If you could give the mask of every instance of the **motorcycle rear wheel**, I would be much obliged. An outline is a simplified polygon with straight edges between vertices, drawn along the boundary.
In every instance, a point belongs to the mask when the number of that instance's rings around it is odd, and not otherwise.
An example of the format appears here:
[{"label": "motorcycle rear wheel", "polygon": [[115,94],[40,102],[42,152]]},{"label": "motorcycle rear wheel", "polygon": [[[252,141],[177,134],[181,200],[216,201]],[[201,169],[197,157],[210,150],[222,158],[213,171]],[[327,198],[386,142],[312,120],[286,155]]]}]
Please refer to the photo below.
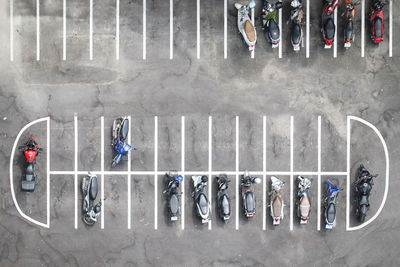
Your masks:
[{"label": "motorcycle rear wheel", "polygon": [[89,226],[93,226],[95,223],[96,222],[92,220],[88,214],[84,214],[82,217],[83,222],[87,225]]},{"label": "motorcycle rear wheel", "polygon": [[359,218],[359,220],[362,224],[365,220],[366,214],[360,213]]}]

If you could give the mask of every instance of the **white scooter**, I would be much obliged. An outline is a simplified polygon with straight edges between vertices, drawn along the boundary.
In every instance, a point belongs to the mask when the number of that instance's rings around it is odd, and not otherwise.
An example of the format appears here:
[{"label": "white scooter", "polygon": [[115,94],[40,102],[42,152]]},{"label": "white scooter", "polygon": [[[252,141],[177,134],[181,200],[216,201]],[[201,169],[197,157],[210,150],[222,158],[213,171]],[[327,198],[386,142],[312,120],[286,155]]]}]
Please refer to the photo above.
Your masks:
[{"label": "white scooter", "polygon": [[209,222],[210,219],[211,221],[210,208],[210,203],[207,197],[205,188],[207,184],[208,178],[207,176],[192,176],[192,178],[194,186],[194,191],[192,192],[192,196],[195,202],[197,215],[202,219],[202,224]]},{"label": "white scooter", "polygon": [[284,187],[284,182],[272,175],[271,179],[272,189],[270,193],[268,194],[272,197],[270,197],[270,204],[269,204],[272,220],[273,218],[273,225],[279,225],[284,216],[283,207],[284,209],[284,203],[282,195],[282,191]]},{"label": "white scooter", "polygon": [[237,22],[239,32],[241,33],[245,41],[248,46],[248,50],[252,52],[255,48],[255,45],[257,40],[257,36],[255,27],[250,18],[249,15],[250,10],[255,7],[255,3],[256,2],[252,1],[247,5],[242,5],[238,3],[235,3],[235,7],[237,8],[238,12],[238,24]]},{"label": "white scooter", "polygon": [[297,216],[299,217],[301,225],[306,224],[308,223],[310,215],[311,207],[310,192],[309,192],[311,185],[311,180],[305,177],[299,176],[298,177],[299,182],[298,185],[298,198],[296,202],[297,210]]}]

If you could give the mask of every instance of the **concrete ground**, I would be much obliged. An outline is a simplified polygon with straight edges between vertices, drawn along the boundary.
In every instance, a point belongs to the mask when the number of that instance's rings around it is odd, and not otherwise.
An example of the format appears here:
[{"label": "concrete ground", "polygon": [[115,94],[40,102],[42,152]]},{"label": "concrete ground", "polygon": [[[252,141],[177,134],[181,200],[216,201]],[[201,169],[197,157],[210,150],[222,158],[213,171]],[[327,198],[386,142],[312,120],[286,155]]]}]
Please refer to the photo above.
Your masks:
[{"label": "concrete ground", "polygon": [[[66,61],[63,60],[63,22],[62,1],[40,0],[40,60],[36,61],[36,1],[13,0],[13,50],[14,60],[10,62],[10,2],[1,2],[0,31],[0,119],[0,165],[3,170],[0,175],[0,266],[262,266],[399,266],[398,252],[400,227],[397,190],[400,186],[396,175],[400,170],[396,163],[400,160],[399,140],[400,96],[399,88],[400,60],[399,32],[400,4],[393,1],[393,57],[388,57],[389,7],[385,9],[385,41],[378,47],[374,47],[366,36],[365,57],[360,57],[360,7],[356,14],[356,39],[352,48],[345,52],[341,42],[343,28],[342,3],[338,15],[338,42],[337,58],[333,58],[333,50],[323,50],[319,29],[322,2],[311,5],[310,58],[306,59],[304,47],[299,54],[292,53],[289,38],[289,1],[284,2],[282,37],[282,59],[267,43],[261,30],[260,21],[256,21],[259,38],[253,60],[236,29],[236,11],[231,0],[227,0],[227,59],[224,59],[223,1],[201,0],[200,59],[197,59],[196,0],[174,0],[174,28],[173,59],[170,61],[169,0],[146,0],[146,60],[143,60],[143,0],[120,1],[120,58],[116,61],[115,32],[115,0],[93,1],[93,60],[89,59],[89,27],[90,1],[67,0]],[[112,149],[109,145],[112,120],[121,115],[132,116],[132,145],[138,149],[131,154],[132,171],[154,171],[154,116],[158,115],[158,170],[180,170],[182,161],[181,116],[185,116],[185,171],[208,171],[208,118],[212,115],[212,170],[236,171],[236,116],[239,116],[239,170],[263,171],[263,116],[266,115],[266,167],[268,171],[290,171],[290,119],[293,115],[293,171],[317,171],[318,139],[318,116],[321,116],[321,171],[346,172],[347,115],[357,116],[372,123],[382,134],[388,146],[391,178],[388,197],[382,213],[367,227],[354,232],[346,231],[346,176],[321,177],[322,184],[329,178],[343,188],[338,200],[337,227],[332,231],[317,230],[317,176],[313,176],[311,222],[306,226],[299,226],[294,215],[294,229],[290,232],[290,176],[280,176],[287,184],[284,192],[285,216],[281,226],[273,228],[268,212],[263,232],[263,185],[256,186],[257,214],[250,222],[236,212],[235,174],[228,177],[232,180],[228,192],[232,200],[233,217],[227,224],[220,223],[216,215],[214,198],[212,202],[212,229],[201,225],[193,210],[191,177],[185,176],[185,227],[182,231],[182,220],[172,225],[166,216],[165,200],[162,195],[163,178],[160,174],[156,185],[154,175],[136,175],[131,177],[131,229],[128,229],[128,181],[126,175],[105,175],[103,187],[105,197],[104,230],[99,222],[91,228],[85,227],[79,216],[76,230],[74,226],[74,174],[50,175],[50,229],[30,224],[19,215],[11,197],[9,172],[12,147],[18,133],[24,125],[39,118],[50,116],[50,152],[47,148],[37,159],[38,184],[34,193],[23,193],[18,189],[24,160],[18,151],[12,163],[17,200],[23,212],[35,219],[46,223],[46,155],[50,153],[52,171],[74,171],[74,115],[78,120],[78,171],[101,170],[101,115],[105,118],[105,171],[111,170]],[[368,219],[378,210],[385,188],[385,156],[380,140],[371,129],[357,122],[352,122],[351,141],[351,180],[358,165],[363,162],[371,172],[381,175],[375,180]],[[46,124],[40,123],[28,129],[20,138],[20,144],[31,134],[36,136],[40,146],[46,147]],[[350,226],[357,226],[351,201]],[[123,162],[114,170],[126,171],[128,162]],[[158,191],[155,214],[155,186]],[[257,0],[256,15],[262,6]],[[216,191],[215,183],[211,183],[212,193]],[[82,200],[79,192],[78,209]],[[238,231],[235,222],[237,217],[239,221]]]}]

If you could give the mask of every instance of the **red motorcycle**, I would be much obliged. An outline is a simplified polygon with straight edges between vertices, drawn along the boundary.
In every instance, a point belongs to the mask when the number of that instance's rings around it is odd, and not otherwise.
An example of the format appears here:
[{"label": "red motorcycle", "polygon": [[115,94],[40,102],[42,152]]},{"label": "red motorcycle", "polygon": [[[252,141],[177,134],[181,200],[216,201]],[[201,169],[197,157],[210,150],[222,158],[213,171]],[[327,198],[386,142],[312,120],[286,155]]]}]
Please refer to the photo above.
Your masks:
[{"label": "red motorcycle", "polygon": [[334,0],[332,1],[325,1],[325,2],[322,14],[322,25],[321,30],[324,40],[324,44],[325,44],[324,48],[327,49],[331,48],[334,40],[335,34],[334,13],[335,8],[336,8],[339,3],[339,0]]},{"label": "red motorcycle", "polygon": [[384,20],[383,15],[383,8],[387,3],[380,0],[373,0],[372,6],[370,9],[370,15],[369,13],[371,30],[370,35],[372,40],[375,44],[379,44],[383,41],[384,29],[383,24]]},{"label": "red motorcycle", "polygon": [[27,164],[24,177],[22,179],[21,183],[21,187],[22,191],[33,192],[35,188],[36,183],[37,184],[35,171],[36,157],[42,149],[38,147],[38,145],[35,140],[34,136],[30,136],[28,140],[25,144],[24,146],[20,146],[18,149],[24,153]]}]

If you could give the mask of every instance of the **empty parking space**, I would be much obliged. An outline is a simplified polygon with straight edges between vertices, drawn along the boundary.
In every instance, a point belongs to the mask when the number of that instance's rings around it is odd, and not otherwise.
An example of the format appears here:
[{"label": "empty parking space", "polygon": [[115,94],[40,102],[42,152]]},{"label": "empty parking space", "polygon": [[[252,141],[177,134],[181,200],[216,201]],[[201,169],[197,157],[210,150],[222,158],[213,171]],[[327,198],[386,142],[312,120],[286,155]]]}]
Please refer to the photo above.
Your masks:
[{"label": "empty parking space", "polygon": [[336,120],[330,120],[322,119],[321,136],[321,171],[346,171],[346,128],[344,120],[338,116]]},{"label": "empty parking space", "polygon": [[129,144],[138,150],[136,150],[131,152],[131,170],[136,171],[153,171],[154,169],[154,117],[146,117],[142,118],[133,116],[130,123],[131,127],[131,144]]},{"label": "empty parking space", "polygon": [[[79,147],[78,156],[78,170],[83,171],[96,170],[100,170],[101,164],[101,126],[99,118],[90,118],[78,117],[78,137],[76,137],[78,140],[78,149]],[[110,161],[109,161],[111,166],[111,159]],[[111,140],[110,138],[106,140]]]},{"label": "empty parking space", "polygon": [[[51,190],[50,195],[51,203],[50,208],[51,220],[51,227],[52,231],[61,232],[71,232],[74,226],[74,175],[52,175],[50,178],[50,188]],[[78,207],[82,207],[79,204]],[[79,218],[80,222],[82,220]]]},{"label": "empty parking space", "polygon": [[179,16],[174,17],[174,58],[182,60],[183,59],[187,59],[191,60],[197,58],[197,1],[201,0],[190,0],[186,1],[182,0],[174,0],[174,14],[179,14]]},{"label": "empty parking space", "polygon": [[158,120],[158,166],[159,170],[181,170],[181,160],[182,154],[181,147],[182,141],[181,130],[182,124],[180,116],[174,116],[172,117],[159,117]]},{"label": "empty parking space", "polygon": [[236,131],[236,121],[235,117],[229,116],[219,116],[217,117],[213,117],[213,153],[212,158],[214,159],[213,164],[213,170],[217,171],[222,170],[228,170],[235,171],[236,153],[235,149]]},{"label": "empty parking space", "polygon": [[73,170],[74,168],[74,126],[73,122],[63,123],[53,120],[51,122],[51,134],[50,143],[51,149],[50,153],[51,161],[51,167],[53,170],[68,171]]},{"label": "empty parking space", "polygon": [[224,1],[216,0],[202,0],[200,3],[200,53],[201,59],[208,61],[217,59],[222,59],[224,54]]},{"label": "empty parking space", "polygon": [[[127,179],[126,176],[110,176],[106,175],[104,179],[104,209],[102,213],[104,216],[104,229],[112,231],[116,231],[120,229],[127,229],[128,213]],[[140,187],[139,187],[134,191],[132,191],[134,196],[135,196],[135,200],[139,200],[136,206],[140,206],[141,202],[140,196],[136,198],[139,193]],[[134,219],[144,215],[143,214],[135,213]]]},{"label": "empty parking space", "polygon": [[253,117],[241,116],[240,118],[239,133],[240,131],[239,140],[239,146],[240,160],[239,169],[240,171],[249,170],[258,170],[256,171],[262,170],[263,162],[263,117]]},{"label": "empty parking space", "polygon": [[209,161],[208,159],[209,155],[209,120],[207,116],[186,116],[185,119],[185,143],[186,141],[185,150],[185,166],[187,170],[194,171],[204,171],[208,170],[209,166],[208,167]]},{"label": "empty parking space", "polygon": [[[172,0],[156,0],[152,1],[148,1],[146,8],[146,36],[149,41],[146,46],[147,54],[147,59],[152,61],[155,60],[164,60],[170,58],[170,15],[171,10],[170,7]],[[173,15],[172,26],[174,23],[174,17]]]},{"label": "empty parking space", "polygon": [[294,156],[293,169],[296,171],[301,171],[305,170],[310,171],[317,171],[318,163],[317,165],[318,157],[318,118],[313,116],[302,116],[300,115],[295,117],[294,121],[293,150]]},{"label": "empty parking space", "polygon": [[120,11],[119,20],[120,24],[119,28],[120,32],[120,60],[136,60],[143,59],[143,0],[135,0],[133,1],[120,1]]}]

